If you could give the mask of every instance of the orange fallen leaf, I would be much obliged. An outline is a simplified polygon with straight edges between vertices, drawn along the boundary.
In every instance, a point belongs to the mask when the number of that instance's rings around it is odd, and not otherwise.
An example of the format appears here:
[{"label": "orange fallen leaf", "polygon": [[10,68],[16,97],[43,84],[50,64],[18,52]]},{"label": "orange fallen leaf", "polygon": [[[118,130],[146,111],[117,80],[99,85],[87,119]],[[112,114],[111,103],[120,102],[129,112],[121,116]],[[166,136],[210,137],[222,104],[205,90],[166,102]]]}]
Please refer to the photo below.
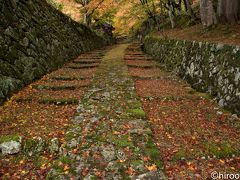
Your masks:
[{"label": "orange fallen leaf", "polygon": [[69,166],[65,165],[64,167],[64,171],[66,171],[70,169]]},{"label": "orange fallen leaf", "polygon": [[126,161],[127,160],[121,160],[120,158],[119,162],[122,163]]},{"label": "orange fallen leaf", "polygon": [[116,135],[122,134],[120,132],[114,131],[113,134]]},{"label": "orange fallen leaf", "polygon": [[124,171],[129,175],[133,175],[134,173],[134,169],[131,167],[129,167],[128,170]]},{"label": "orange fallen leaf", "polygon": [[78,150],[79,149],[73,149],[72,152],[73,154],[77,154]]},{"label": "orange fallen leaf", "polygon": [[157,167],[154,163],[153,165],[147,166],[145,167],[150,171],[156,171],[157,169]]},{"label": "orange fallen leaf", "polygon": [[150,157],[145,157],[147,156],[143,157],[143,161],[146,162],[150,160]]},{"label": "orange fallen leaf", "polygon": [[18,163],[23,164],[24,164],[24,160],[22,160]]},{"label": "orange fallen leaf", "polygon": [[219,159],[220,163],[225,164],[225,161],[224,160],[220,160]]}]

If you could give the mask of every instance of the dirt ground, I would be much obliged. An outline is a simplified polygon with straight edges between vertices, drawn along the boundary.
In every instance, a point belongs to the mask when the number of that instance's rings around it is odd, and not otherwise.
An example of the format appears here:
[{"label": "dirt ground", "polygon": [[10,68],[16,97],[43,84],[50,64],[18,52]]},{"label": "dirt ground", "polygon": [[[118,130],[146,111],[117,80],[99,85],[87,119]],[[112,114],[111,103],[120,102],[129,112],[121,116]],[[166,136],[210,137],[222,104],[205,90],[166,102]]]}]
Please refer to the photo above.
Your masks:
[{"label": "dirt ground", "polygon": [[171,38],[178,39],[201,41],[215,42],[220,43],[234,45],[240,45],[240,25],[219,25],[216,27],[212,28],[208,30],[204,30],[201,24],[200,24],[185,28],[183,28],[167,29],[160,32],[157,32],[156,35],[159,36]]}]

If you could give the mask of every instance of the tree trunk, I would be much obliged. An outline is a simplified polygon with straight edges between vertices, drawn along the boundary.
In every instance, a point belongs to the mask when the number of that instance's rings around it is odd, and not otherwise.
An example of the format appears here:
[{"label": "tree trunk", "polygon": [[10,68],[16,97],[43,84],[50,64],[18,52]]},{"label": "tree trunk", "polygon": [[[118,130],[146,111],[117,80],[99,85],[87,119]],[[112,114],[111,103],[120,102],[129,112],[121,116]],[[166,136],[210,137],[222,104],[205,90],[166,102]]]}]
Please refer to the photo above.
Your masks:
[{"label": "tree trunk", "polygon": [[226,11],[225,13],[226,9],[226,0],[219,0],[218,3],[218,15],[221,22],[225,22],[226,20],[226,16],[225,18]]},{"label": "tree trunk", "polygon": [[83,14],[83,22],[85,25],[90,26],[92,22],[92,15],[90,14],[89,13],[86,9]]},{"label": "tree trunk", "polygon": [[86,18],[86,22],[87,26],[91,26],[92,22],[92,15],[90,14],[91,15],[87,14]]},{"label": "tree trunk", "polygon": [[191,18],[191,21],[195,21],[196,19],[196,17],[194,13],[190,3],[189,0],[184,0],[184,2],[185,8]]},{"label": "tree trunk", "polygon": [[218,15],[220,18],[221,22],[234,23],[238,22],[240,19],[240,1],[238,0],[219,0],[218,7]]},{"label": "tree trunk", "polygon": [[210,0],[201,0],[200,3],[200,10],[201,20],[204,27],[208,27],[214,24],[218,24],[217,23],[216,19],[217,21],[216,15],[214,10],[212,1]]},{"label": "tree trunk", "polygon": [[87,21],[88,11],[85,9],[83,13],[83,22],[86,26],[87,25]]},{"label": "tree trunk", "polygon": [[174,28],[175,28],[175,22],[173,14],[171,10],[169,10],[169,16],[171,24],[171,27]]}]

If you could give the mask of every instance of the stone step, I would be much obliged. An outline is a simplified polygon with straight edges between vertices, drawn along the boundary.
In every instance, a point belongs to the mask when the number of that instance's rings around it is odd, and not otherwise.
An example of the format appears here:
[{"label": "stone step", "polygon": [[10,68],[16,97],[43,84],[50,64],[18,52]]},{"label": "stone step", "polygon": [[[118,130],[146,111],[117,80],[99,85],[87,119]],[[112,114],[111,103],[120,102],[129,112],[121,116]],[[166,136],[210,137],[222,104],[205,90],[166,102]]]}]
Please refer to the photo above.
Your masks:
[{"label": "stone step", "polygon": [[156,68],[156,65],[146,65],[148,64],[144,65],[137,65],[131,64],[127,64],[128,67],[133,68],[143,68],[147,69]]},{"label": "stone step", "polygon": [[99,65],[83,65],[81,66],[68,66],[65,68],[76,69],[86,69],[99,67]]},{"label": "stone step", "polygon": [[91,76],[87,77],[88,76],[84,77],[78,77],[80,78],[65,76],[58,76],[50,78],[53,80],[62,81],[66,81],[81,80],[91,79],[95,76]]},{"label": "stone step", "polygon": [[124,58],[124,60],[132,60],[136,61],[141,60],[151,61],[154,59],[150,57],[145,57],[141,58],[137,57],[133,57],[129,58],[128,56],[128,58]]},{"label": "stone step", "polygon": [[79,57],[75,60],[83,60],[81,61],[88,60],[99,60],[103,58],[101,57]]},{"label": "stone step", "polygon": [[[159,150],[157,148],[152,138],[152,132],[146,116],[141,106],[140,100],[134,90],[134,84],[127,72],[128,68],[124,63],[123,55],[127,45],[123,44],[117,46],[113,49],[109,51],[103,59],[93,81],[92,85],[84,95],[78,107],[76,116],[73,118],[71,126],[66,134],[67,141],[66,144],[72,145],[72,148],[62,146],[66,152],[66,156],[72,162],[71,167],[72,170],[66,175],[56,170],[61,166],[57,165],[49,172],[48,177],[53,178],[67,179],[71,178],[78,179],[85,179],[83,178],[93,179],[167,179],[164,173]],[[135,173],[127,173],[131,171]],[[144,158],[148,159],[145,162]]]},{"label": "stone step", "polygon": [[76,89],[88,87],[87,83],[86,85],[70,85],[54,86],[47,85],[41,84],[43,85],[32,85],[32,88],[35,89],[41,90],[45,89],[54,91],[69,90],[74,90]]},{"label": "stone step", "polygon": [[82,64],[91,64],[100,63],[101,61],[87,60],[80,60],[82,61],[78,60],[76,60],[71,63]]}]

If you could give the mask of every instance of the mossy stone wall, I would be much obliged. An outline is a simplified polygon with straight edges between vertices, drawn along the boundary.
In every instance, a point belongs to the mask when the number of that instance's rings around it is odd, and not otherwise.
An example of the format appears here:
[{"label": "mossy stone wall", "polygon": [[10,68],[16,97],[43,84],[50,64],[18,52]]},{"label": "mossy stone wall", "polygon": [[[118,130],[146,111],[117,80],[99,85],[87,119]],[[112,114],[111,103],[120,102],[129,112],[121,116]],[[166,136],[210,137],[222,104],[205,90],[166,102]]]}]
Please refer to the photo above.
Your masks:
[{"label": "mossy stone wall", "polygon": [[163,39],[156,37],[146,37],[144,44],[144,50],[149,54],[153,56],[160,62],[166,65],[166,67],[177,72],[179,76],[187,80],[191,84],[193,88],[203,92],[207,92],[214,96],[218,101],[219,105],[226,108],[239,115],[240,115],[240,47],[213,43],[189,41],[169,39]]},{"label": "mossy stone wall", "polygon": [[51,6],[44,0],[0,0],[0,105],[13,92],[19,89],[52,70],[60,66],[65,62],[75,57],[81,53],[95,48],[99,48],[105,45],[104,39],[98,36],[88,28],[72,20]]}]

